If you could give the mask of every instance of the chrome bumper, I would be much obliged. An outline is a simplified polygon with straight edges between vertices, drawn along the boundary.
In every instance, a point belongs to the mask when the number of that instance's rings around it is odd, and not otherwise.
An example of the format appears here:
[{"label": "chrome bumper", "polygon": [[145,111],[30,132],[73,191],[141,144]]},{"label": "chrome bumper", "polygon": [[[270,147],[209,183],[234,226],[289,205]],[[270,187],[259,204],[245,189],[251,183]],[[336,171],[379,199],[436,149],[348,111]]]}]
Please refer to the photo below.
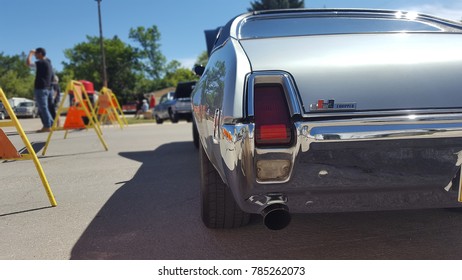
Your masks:
[{"label": "chrome bumper", "polygon": [[[392,201],[401,206],[391,208],[405,208],[428,207],[449,207],[458,205],[457,200],[462,201],[458,172],[462,163],[462,114],[429,114],[394,117],[366,118],[330,121],[302,121],[294,123],[296,136],[294,146],[287,148],[255,148],[254,143],[254,124],[241,124],[225,125],[221,126],[220,149],[222,161],[222,177],[231,188],[238,203],[244,211],[258,213],[271,200],[277,199],[285,201],[292,210],[302,212],[320,212],[324,204],[327,208],[360,210],[364,208],[365,203],[361,197],[368,193],[375,198],[365,200],[373,209],[380,204],[386,204],[377,209],[388,209]],[[329,207],[330,197],[339,197],[347,193],[349,198],[340,198],[339,201],[348,199],[351,204],[356,198],[360,208],[343,205]],[[387,199],[379,199],[382,203],[370,203],[382,193],[386,197],[394,197],[390,203],[385,203]],[[278,161],[282,164],[271,165],[269,170],[262,171],[262,163]],[[408,198],[410,193],[433,193],[417,199]],[[432,204],[425,203],[422,198],[431,198]],[[271,179],[267,178],[268,174],[277,174]]]}]

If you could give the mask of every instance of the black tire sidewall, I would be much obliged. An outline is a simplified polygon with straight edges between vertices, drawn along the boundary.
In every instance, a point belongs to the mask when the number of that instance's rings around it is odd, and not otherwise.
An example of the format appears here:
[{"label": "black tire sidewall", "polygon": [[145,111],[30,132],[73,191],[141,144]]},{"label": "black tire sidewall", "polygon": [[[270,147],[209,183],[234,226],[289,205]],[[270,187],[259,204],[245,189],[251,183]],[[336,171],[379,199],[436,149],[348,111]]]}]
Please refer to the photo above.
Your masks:
[{"label": "black tire sidewall", "polygon": [[201,191],[201,215],[204,225],[209,228],[235,228],[243,226],[249,223],[250,219],[250,214],[242,211],[237,204],[234,198],[231,190],[223,181],[213,165],[208,158],[204,150],[203,146],[199,144],[201,179],[200,189]]}]

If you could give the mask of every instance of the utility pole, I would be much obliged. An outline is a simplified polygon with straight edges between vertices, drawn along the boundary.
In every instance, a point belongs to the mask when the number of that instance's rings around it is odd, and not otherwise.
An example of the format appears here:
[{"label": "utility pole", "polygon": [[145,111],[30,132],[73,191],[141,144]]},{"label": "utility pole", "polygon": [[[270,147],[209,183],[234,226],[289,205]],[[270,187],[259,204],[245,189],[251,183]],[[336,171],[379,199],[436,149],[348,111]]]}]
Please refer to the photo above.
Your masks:
[{"label": "utility pole", "polygon": [[99,26],[100,40],[100,44],[102,60],[102,74],[103,86],[106,87],[108,86],[108,82],[106,68],[106,63],[104,47],[103,38],[102,26],[101,13],[101,9],[100,4],[102,0],[95,0],[98,4],[98,10]]}]

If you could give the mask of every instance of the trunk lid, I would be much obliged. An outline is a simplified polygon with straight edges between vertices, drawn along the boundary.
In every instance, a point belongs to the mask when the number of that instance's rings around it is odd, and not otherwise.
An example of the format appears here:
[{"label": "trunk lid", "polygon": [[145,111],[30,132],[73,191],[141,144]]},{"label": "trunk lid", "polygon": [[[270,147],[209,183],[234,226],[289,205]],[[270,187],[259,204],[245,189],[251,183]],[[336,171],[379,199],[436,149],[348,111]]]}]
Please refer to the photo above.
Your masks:
[{"label": "trunk lid", "polygon": [[178,84],[175,91],[175,98],[180,99],[185,98],[190,99],[191,95],[196,83],[197,82],[194,81],[190,82],[186,82],[178,83]]},{"label": "trunk lid", "polygon": [[[292,75],[298,89],[305,114],[312,113],[332,112],[330,104],[343,104],[347,106],[335,106],[335,111],[372,111],[414,109],[443,109],[462,108],[462,36],[458,34],[436,34],[418,33],[404,34],[358,34],[270,38],[241,40],[241,44],[248,56],[254,71],[286,71]],[[324,102],[324,111],[318,106]]]}]

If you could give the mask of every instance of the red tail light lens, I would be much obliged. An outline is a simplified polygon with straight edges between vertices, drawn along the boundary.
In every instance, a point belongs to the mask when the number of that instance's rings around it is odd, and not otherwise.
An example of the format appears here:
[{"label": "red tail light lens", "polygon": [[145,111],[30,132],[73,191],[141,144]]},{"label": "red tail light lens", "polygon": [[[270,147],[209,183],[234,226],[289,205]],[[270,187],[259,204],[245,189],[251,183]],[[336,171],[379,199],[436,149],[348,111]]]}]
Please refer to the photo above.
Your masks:
[{"label": "red tail light lens", "polygon": [[254,109],[255,131],[256,146],[288,146],[292,141],[292,133],[289,110],[282,85],[276,84],[272,84],[270,85],[256,85],[254,89]]}]

